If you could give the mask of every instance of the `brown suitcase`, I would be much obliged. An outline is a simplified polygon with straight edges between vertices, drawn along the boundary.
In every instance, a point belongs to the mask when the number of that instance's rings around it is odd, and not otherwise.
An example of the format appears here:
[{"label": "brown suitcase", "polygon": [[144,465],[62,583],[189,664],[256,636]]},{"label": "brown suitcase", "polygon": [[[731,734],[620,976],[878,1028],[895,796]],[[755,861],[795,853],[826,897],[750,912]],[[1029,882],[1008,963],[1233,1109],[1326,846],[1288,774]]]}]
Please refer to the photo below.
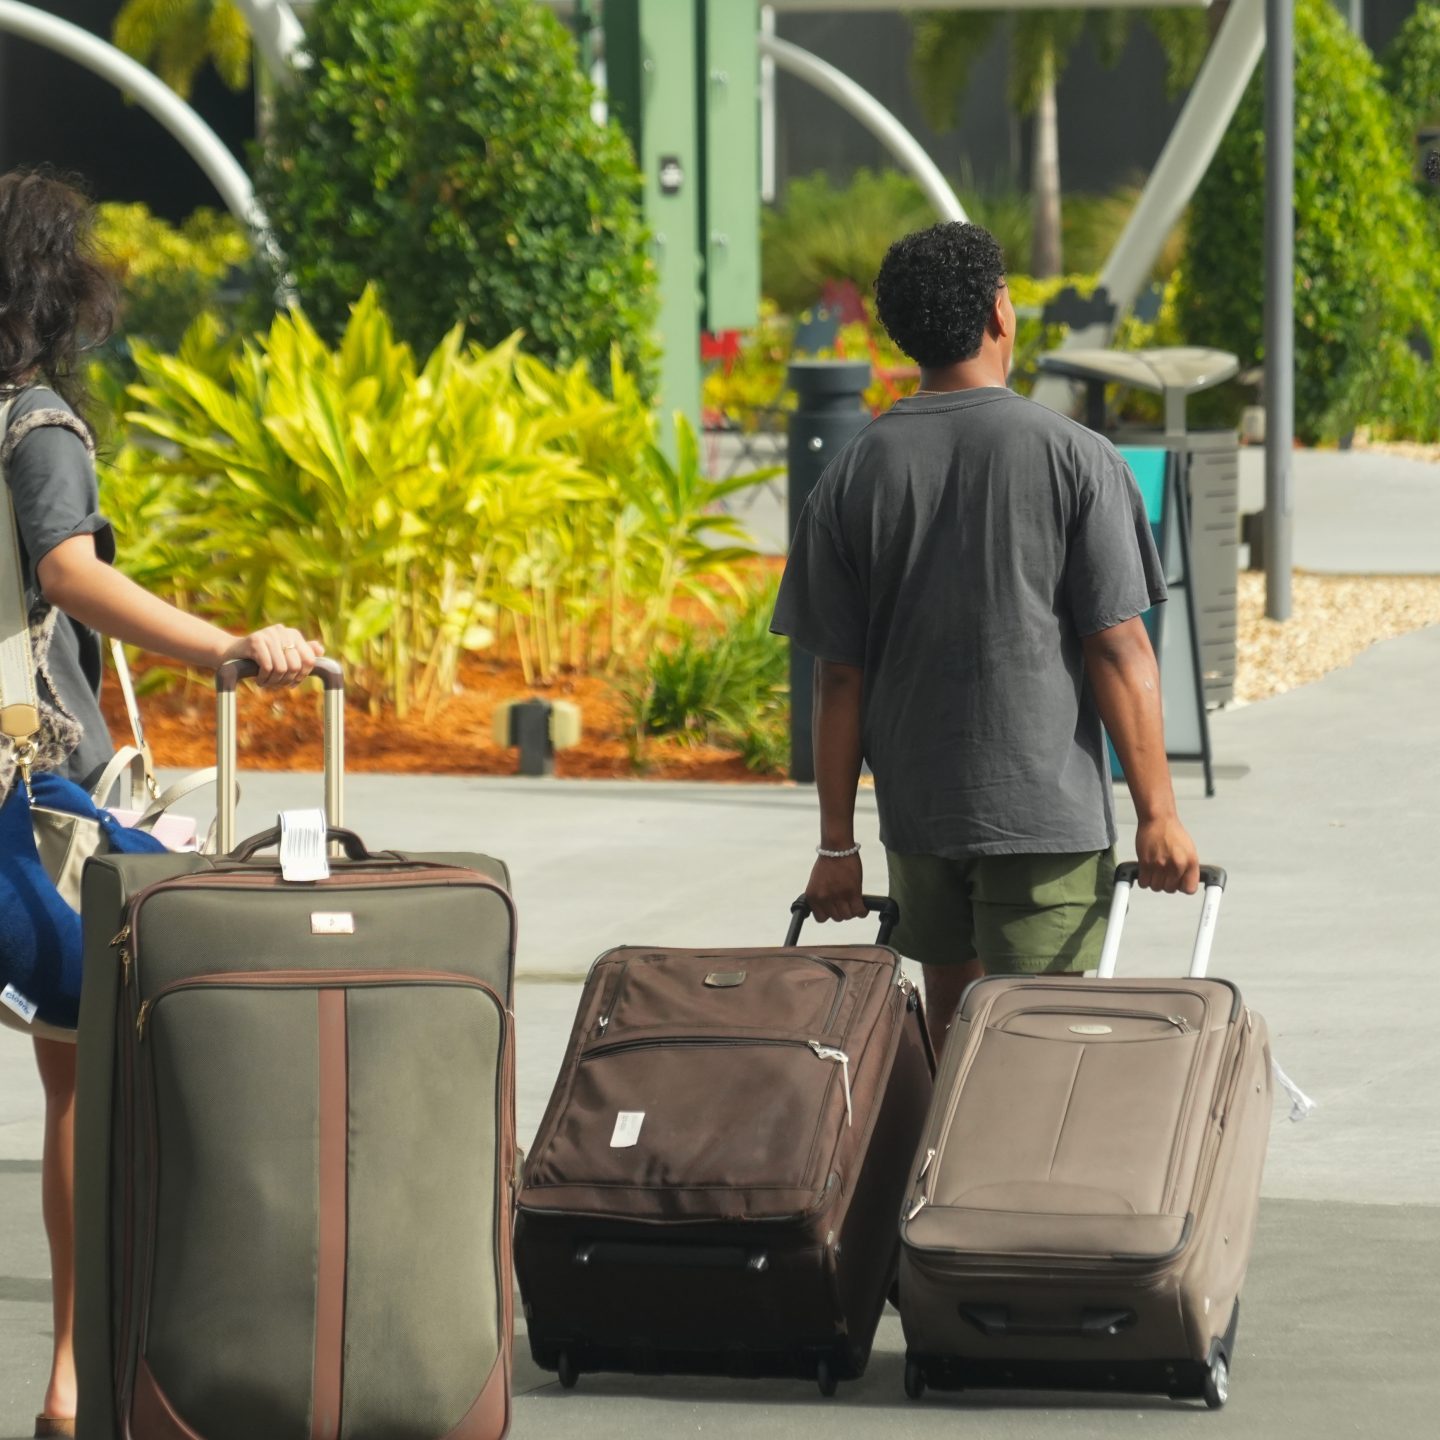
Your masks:
[{"label": "brown suitcase", "polygon": [[[1266,1027],[1229,982],[1203,979],[1225,872],[1204,866],[1205,899],[1190,980],[1164,981],[1015,976],[985,979],[968,989],[950,1035],[902,1221],[901,1310],[907,1345],[906,1390],[916,1400],[927,1388],[1043,1387],[1200,1395],[1214,1409],[1227,1397],[1241,1289],[1252,1245],[1271,1110],[1271,1065]],[[1136,867],[1120,865],[1100,976],[1111,976]]]},{"label": "brown suitcase", "polygon": [[[516,1220],[516,1266],[534,1359],[569,1387],[585,1371],[814,1376],[825,1394],[862,1372],[898,1265],[896,1222],[931,1092],[933,1067],[918,994],[901,973],[899,955],[884,946],[797,945],[806,907],[799,901],[786,948],[709,950],[618,949],[600,957],[589,974],[562,1071],[527,1164]],[[866,899],[883,916],[881,943],[899,916],[893,901]]]}]

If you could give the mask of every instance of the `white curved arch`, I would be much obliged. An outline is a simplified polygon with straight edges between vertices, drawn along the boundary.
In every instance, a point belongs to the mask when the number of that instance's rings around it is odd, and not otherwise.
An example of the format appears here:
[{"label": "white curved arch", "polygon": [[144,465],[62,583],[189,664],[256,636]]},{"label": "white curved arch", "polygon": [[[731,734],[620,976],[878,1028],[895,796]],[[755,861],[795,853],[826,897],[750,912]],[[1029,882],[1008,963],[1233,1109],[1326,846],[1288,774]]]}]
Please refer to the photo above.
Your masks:
[{"label": "white curved arch", "polygon": [[964,222],[968,218],[954,190],[919,141],[873,95],[839,69],[793,43],[763,33],[757,38],[761,54],[774,60],[778,66],[815,87],[837,103],[869,129],[921,186],[929,200],[943,220]]},{"label": "white curved arch", "polygon": [[147,111],[184,147],[213,184],[227,208],[250,230],[257,244],[268,252],[274,250],[271,235],[246,171],[203,118],[144,66],[84,29],[17,0],[0,0],[0,31],[48,48],[107,80]]}]

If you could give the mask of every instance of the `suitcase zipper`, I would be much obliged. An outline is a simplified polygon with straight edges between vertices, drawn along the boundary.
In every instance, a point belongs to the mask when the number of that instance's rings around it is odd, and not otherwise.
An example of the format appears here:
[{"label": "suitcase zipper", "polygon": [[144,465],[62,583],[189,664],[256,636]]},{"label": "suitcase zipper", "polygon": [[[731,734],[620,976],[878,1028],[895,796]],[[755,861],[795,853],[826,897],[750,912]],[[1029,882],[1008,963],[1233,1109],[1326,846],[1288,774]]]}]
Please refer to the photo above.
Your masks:
[{"label": "suitcase zipper", "polygon": [[1137,1019],[1168,1023],[1183,1035],[1197,1033],[1186,1016],[1175,1014],[1163,1014],[1157,1011],[1125,1010],[1116,1010],[1112,1008],[1073,1006],[1051,1006],[1047,1007],[1032,1007],[1012,1012],[995,1028],[1006,1031],[1011,1021],[1034,1015],[1079,1015]]},{"label": "suitcase zipper", "polygon": [[621,964],[618,976],[605,1010],[599,1020],[597,1027],[597,1033],[603,1036],[612,1019],[623,991],[628,974],[630,961],[628,957]]},{"label": "suitcase zipper", "polygon": [[841,1069],[848,1126],[853,1126],[853,1112],[849,1070],[850,1058],[846,1052],[824,1045],[819,1041],[763,1037],[749,1038],[721,1036],[658,1037],[623,1040],[590,1047],[582,1052],[582,1060],[626,1050],[646,1048],[704,1046],[782,1046],[808,1048],[819,1058],[837,1063]]},{"label": "suitcase zipper", "polygon": [[[822,966],[834,976],[837,982],[834,997],[821,1032],[830,1035],[844,999],[849,978],[841,966],[826,957],[808,952],[792,956]],[[621,965],[619,975],[602,1015],[596,1024],[596,1035],[603,1037],[615,1014],[626,985],[631,961],[628,956]],[[715,958],[728,960],[734,957],[720,955],[710,956],[701,952],[699,958]]]},{"label": "suitcase zipper", "polygon": [[427,985],[451,985],[482,990],[500,1002],[497,994],[487,982],[456,973],[439,971],[404,971],[382,972],[350,970],[277,971],[219,972],[170,982],[141,1004],[135,1022],[136,1042],[143,1044],[149,1022],[159,1001],[181,991],[200,988],[342,988],[370,988],[410,984]]}]

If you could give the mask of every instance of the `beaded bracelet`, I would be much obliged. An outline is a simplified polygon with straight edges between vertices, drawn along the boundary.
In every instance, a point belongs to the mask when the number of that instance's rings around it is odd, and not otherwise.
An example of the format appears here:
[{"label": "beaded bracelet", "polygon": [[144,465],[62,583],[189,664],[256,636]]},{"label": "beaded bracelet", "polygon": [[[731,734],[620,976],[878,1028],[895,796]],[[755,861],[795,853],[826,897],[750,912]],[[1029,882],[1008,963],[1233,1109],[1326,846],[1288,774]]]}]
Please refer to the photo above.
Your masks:
[{"label": "beaded bracelet", "polygon": [[828,850],[820,846],[816,846],[816,854],[822,858],[831,859],[840,859],[849,858],[859,854],[861,847],[858,843],[848,849],[842,850]]}]

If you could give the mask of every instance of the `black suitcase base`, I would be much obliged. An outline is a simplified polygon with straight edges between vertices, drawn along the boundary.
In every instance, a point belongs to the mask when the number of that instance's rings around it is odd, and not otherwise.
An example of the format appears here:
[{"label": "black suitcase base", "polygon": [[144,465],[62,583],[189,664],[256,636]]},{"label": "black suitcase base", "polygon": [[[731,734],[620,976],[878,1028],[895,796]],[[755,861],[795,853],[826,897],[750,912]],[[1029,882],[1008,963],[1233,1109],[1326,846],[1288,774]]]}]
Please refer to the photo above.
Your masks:
[{"label": "black suitcase base", "polygon": [[1172,1399],[1203,1399],[1210,1409],[1220,1409],[1227,1401],[1239,1315],[1238,1300],[1225,1335],[1213,1340],[1207,1360],[1159,1360],[1083,1361],[976,1359],[953,1356],[929,1356],[906,1352],[905,1390],[913,1401],[922,1398],[927,1388],[946,1391],[973,1389],[1025,1389],[1165,1395]]}]

